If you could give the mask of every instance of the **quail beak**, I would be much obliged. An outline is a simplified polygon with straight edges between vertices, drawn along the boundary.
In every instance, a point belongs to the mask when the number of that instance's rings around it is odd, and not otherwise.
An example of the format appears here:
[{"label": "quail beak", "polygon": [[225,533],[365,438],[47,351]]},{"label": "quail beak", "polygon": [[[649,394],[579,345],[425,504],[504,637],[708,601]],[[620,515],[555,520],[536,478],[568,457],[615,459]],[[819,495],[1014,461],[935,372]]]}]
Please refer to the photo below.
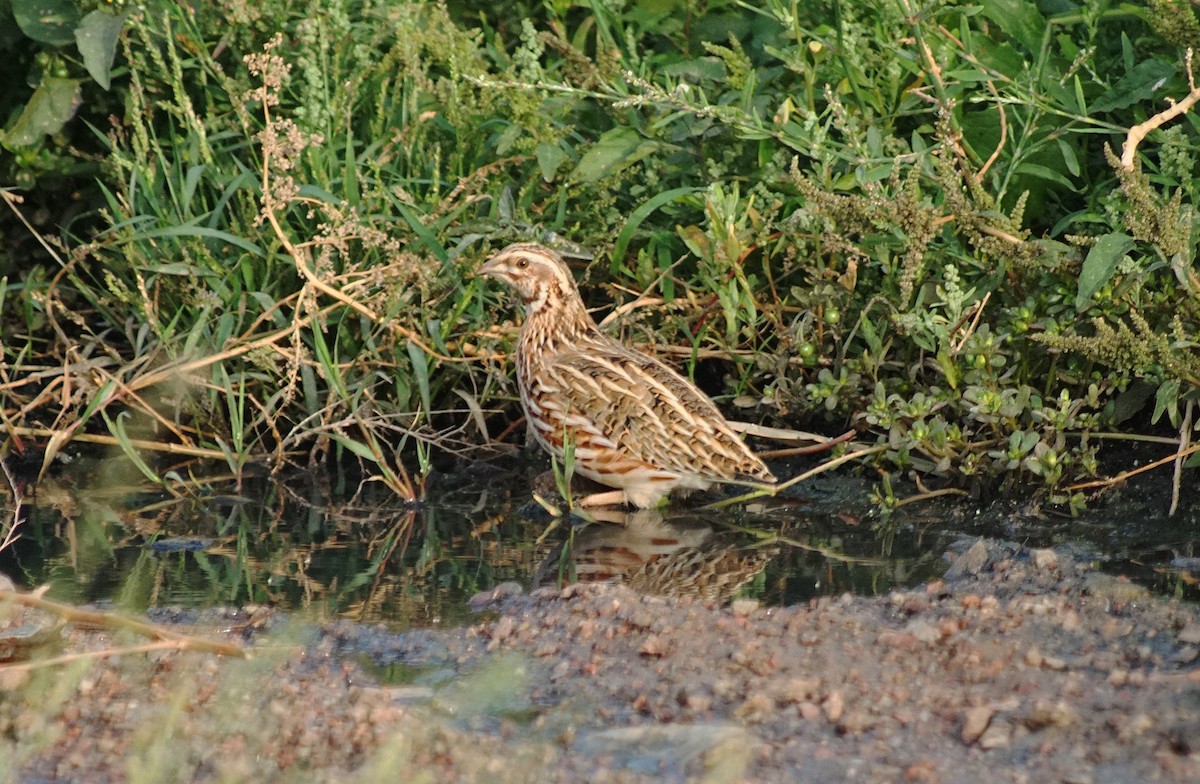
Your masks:
[{"label": "quail beak", "polygon": [[501,279],[504,277],[500,261],[497,257],[493,257],[480,267],[477,274],[480,276]]}]

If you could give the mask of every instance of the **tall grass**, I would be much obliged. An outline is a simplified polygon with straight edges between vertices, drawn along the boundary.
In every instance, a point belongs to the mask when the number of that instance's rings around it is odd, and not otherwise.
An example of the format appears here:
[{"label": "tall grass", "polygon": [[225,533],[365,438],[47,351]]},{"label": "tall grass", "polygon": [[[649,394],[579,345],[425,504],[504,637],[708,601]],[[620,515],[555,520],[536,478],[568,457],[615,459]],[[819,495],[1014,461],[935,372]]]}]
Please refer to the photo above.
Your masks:
[{"label": "tall grass", "polygon": [[[151,6],[125,24],[122,117],[100,124],[104,230],[77,239],[57,272],[8,291],[25,313],[5,315],[6,333],[22,322],[36,354],[63,371],[52,381],[73,394],[42,399],[17,384],[4,387],[6,417],[56,448],[99,424],[133,454],[148,442],[220,453],[234,471],[261,459],[276,465],[352,457],[406,496],[420,493],[412,460],[434,446],[463,450],[502,426],[485,408],[510,400],[507,354],[514,326],[470,273],[489,248],[517,239],[542,239],[573,251],[586,293],[605,303],[656,289],[662,304],[627,312],[616,326],[629,341],[685,348],[684,361],[715,395],[734,394],[745,415],[814,427],[854,425],[882,445],[886,471],[916,470],[958,483],[1033,480],[1073,509],[1086,500],[1080,483],[1097,471],[1097,434],[1169,419],[1182,453],[1200,378],[1195,273],[1196,134],[1191,114],[1149,134],[1128,171],[1113,158],[1128,129],[1190,92],[1185,50],[1200,29],[1187,3],[1159,0],[1152,11],[1106,2],[1047,16],[1033,3],[835,5],[829,10],[803,3],[522,3],[474,7],[329,1],[318,4]],[[42,371],[19,341],[5,341],[5,361],[25,374]]]}]

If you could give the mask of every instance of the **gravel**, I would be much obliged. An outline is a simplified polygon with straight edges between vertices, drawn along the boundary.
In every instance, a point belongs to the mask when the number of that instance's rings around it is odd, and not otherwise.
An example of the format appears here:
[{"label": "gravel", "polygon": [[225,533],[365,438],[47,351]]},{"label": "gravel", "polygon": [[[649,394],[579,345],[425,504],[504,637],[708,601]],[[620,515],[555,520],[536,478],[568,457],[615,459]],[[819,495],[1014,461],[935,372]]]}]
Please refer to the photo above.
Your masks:
[{"label": "gravel", "polygon": [[[248,661],[175,651],[59,663],[43,669],[0,671],[0,770],[5,781],[193,781],[784,782],[1194,782],[1200,780],[1200,616],[1194,606],[1153,596],[1124,579],[1098,573],[1065,550],[1038,549],[982,539],[955,550],[943,580],[877,597],[840,596],[786,608],[645,595],[611,584],[524,591],[511,585],[474,599],[480,621],[468,627],[404,631],[340,621],[317,627],[279,616],[261,630],[225,634],[246,642]],[[134,642],[95,631],[65,630],[60,652],[75,653]]]}]

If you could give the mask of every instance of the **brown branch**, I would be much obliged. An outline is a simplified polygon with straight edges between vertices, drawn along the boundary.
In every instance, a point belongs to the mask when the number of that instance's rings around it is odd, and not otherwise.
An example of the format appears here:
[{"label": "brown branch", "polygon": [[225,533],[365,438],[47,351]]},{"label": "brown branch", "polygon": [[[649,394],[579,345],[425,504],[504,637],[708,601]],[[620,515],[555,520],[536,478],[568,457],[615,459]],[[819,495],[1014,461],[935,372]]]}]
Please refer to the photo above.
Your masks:
[{"label": "brown branch", "polygon": [[30,594],[7,590],[0,590],[0,602],[8,601],[52,614],[75,626],[126,630],[154,639],[173,642],[179,648],[242,658],[246,657],[244,650],[233,644],[191,636],[160,626],[114,614],[81,609],[73,606],[49,600]]},{"label": "brown branch", "polygon": [[1169,108],[1151,117],[1144,122],[1130,128],[1122,148],[1121,165],[1125,171],[1132,171],[1137,148],[1141,141],[1152,131],[1166,123],[1185,113],[1200,100],[1200,88],[1196,87],[1192,66],[1193,51],[1189,48],[1186,55],[1186,62],[1190,91],[1186,97],[1177,103],[1173,103]]}]

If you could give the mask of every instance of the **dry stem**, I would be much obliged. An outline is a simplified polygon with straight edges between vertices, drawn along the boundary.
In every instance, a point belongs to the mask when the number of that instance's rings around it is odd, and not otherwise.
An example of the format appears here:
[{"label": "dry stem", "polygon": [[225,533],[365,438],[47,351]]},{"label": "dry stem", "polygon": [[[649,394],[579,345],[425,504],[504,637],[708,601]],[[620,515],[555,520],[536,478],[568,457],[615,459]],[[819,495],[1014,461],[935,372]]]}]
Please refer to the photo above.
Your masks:
[{"label": "dry stem", "polygon": [[1185,59],[1189,85],[1189,93],[1184,99],[1148,119],[1144,122],[1130,128],[1123,146],[1120,162],[1124,171],[1132,171],[1134,167],[1136,151],[1141,141],[1152,131],[1186,112],[1200,100],[1200,91],[1195,82],[1192,64],[1193,50],[1188,48]]}]

